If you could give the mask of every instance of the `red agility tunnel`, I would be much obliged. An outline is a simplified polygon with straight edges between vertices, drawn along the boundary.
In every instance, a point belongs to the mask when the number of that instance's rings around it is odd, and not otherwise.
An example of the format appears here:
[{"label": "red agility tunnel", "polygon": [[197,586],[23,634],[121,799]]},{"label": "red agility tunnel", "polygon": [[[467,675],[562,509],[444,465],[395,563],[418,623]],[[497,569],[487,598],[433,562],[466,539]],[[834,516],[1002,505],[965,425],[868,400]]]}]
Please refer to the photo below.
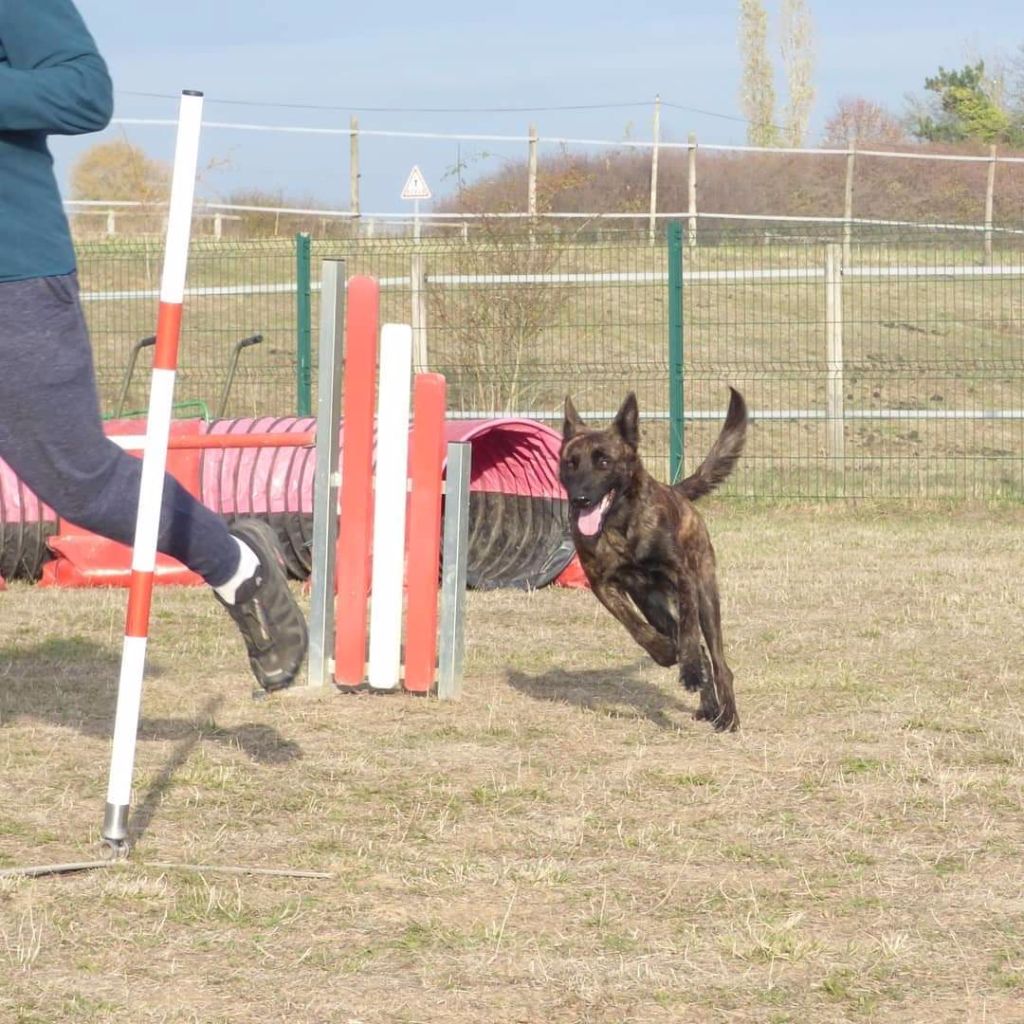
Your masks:
[{"label": "red agility tunnel", "polygon": [[[288,570],[294,578],[307,579],[311,567],[313,488],[315,472],[315,447],[308,445],[292,447],[270,447],[207,449],[200,456],[200,501],[229,520],[251,516],[265,519],[274,527],[281,541]],[[309,434],[315,430],[315,418],[263,417],[215,421],[209,425],[207,432],[221,437],[258,434],[279,435]]]},{"label": "red agility tunnel", "polygon": [[[564,497],[557,474],[560,434],[551,428],[530,419],[448,420],[444,440],[471,444],[470,520],[467,576],[470,587],[533,589],[572,578],[573,552]],[[222,449],[187,449],[173,453],[172,470],[198,482],[198,494],[203,503],[226,518],[255,515],[271,523],[281,539],[290,573],[297,578],[307,578],[310,568],[315,448],[303,443],[288,447],[249,447]],[[46,543],[59,530],[55,515],[0,461],[0,577],[38,580],[45,562],[53,556]],[[238,435],[306,435],[316,427],[310,418],[265,417],[212,422],[180,421],[174,433],[230,435],[236,445]],[[112,434],[141,431],[122,422],[111,429]],[[105,573],[104,582],[115,584],[122,581]]]},{"label": "red agility tunnel", "polygon": [[474,589],[537,589],[559,578],[573,559],[574,551],[569,531],[565,494],[558,479],[558,454],[562,436],[553,429],[535,421],[523,419],[484,419],[447,422],[447,441],[471,444],[470,503],[467,584]]}]

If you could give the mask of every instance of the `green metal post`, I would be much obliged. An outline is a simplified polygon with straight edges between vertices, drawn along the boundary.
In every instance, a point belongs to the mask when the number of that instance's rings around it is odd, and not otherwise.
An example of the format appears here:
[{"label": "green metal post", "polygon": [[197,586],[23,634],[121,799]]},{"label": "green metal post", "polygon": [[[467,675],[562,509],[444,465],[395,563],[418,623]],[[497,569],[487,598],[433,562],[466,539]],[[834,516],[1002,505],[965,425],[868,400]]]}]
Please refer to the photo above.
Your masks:
[{"label": "green metal post", "polygon": [[296,361],[297,385],[296,415],[300,417],[312,416],[312,342],[311,275],[311,245],[309,233],[298,233],[295,238],[296,250],[296,297],[297,357]]},{"label": "green metal post", "polygon": [[683,385],[684,381],[683,358],[684,354],[683,315],[683,225],[679,222],[670,222],[667,233],[668,251],[669,370],[669,414],[670,481],[675,482],[681,479],[684,455],[684,402]]}]

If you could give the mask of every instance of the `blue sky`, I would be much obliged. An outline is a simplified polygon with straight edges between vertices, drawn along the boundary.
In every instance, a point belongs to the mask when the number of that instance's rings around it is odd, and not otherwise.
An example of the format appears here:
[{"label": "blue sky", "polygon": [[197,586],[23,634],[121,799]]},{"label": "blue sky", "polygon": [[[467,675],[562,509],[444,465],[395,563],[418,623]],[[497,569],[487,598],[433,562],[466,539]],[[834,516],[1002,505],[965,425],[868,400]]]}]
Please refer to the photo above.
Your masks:
[{"label": "blue sky", "polygon": [[[319,0],[290,5],[249,0],[178,0],[171,4],[130,3],[125,0],[78,0],[80,8],[112,69],[119,117],[173,118],[180,89],[197,87],[207,93],[207,120],[343,128],[355,112],[364,129],[525,135],[531,121],[543,136],[650,139],[653,97],[678,105],[663,111],[663,138],[681,142],[692,130],[703,143],[743,143],[746,128],[738,119],[737,3],[652,2],[625,4],[601,0],[496,4],[397,0],[361,5]],[[817,135],[841,95],[861,95],[901,111],[907,94],[921,92],[924,78],[940,65],[959,66],[972,56],[1011,58],[1024,38],[1022,7],[1006,0],[835,3],[807,0],[816,26],[817,63],[812,131]],[[222,197],[239,187],[255,187],[348,207],[348,139],[253,133],[208,128],[203,144],[205,196]],[[419,163],[436,196],[451,189],[454,169],[461,158],[470,177],[526,156],[523,144],[363,138],[362,156],[364,211],[401,211],[399,193],[411,165]],[[167,129],[133,126],[112,129],[159,158],[169,158],[173,134]],[[72,161],[91,140],[56,140],[54,146],[62,182]],[[605,109],[486,113],[476,108],[591,106]],[[765,0],[774,28],[779,0]],[[415,113],[412,108],[446,108],[447,113]]]}]

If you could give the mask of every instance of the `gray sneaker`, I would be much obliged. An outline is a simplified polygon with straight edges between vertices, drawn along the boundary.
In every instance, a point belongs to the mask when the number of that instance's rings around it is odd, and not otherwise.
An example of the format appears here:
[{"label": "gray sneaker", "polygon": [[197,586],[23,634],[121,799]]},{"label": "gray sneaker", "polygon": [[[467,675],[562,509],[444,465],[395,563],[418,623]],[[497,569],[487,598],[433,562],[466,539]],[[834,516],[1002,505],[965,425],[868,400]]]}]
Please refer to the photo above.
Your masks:
[{"label": "gray sneaker", "polygon": [[275,532],[268,524],[256,519],[241,519],[230,527],[230,533],[251,548],[259,560],[259,566],[254,577],[239,587],[235,604],[230,604],[215,594],[234,620],[244,638],[252,671],[261,688],[268,693],[287,688],[293,684],[307,651],[308,637],[306,622],[288,585],[284,568],[284,561]]}]

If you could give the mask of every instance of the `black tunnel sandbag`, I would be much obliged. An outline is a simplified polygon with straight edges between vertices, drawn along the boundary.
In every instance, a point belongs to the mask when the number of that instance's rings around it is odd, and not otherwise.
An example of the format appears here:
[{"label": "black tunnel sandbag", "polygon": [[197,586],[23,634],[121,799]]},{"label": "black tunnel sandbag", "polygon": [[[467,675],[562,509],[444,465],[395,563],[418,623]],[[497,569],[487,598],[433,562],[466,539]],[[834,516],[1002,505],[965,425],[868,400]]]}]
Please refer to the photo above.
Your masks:
[{"label": "black tunnel sandbag", "polygon": [[535,421],[516,419],[450,421],[446,428],[447,440],[471,444],[470,498],[467,564],[467,583],[472,589],[537,589],[550,583],[570,564],[574,551],[569,530],[566,501],[558,479],[558,452],[562,437],[555,431]]},{"label": "black tunnel sandbag", "polygon": [[52,557],[46,540],[57,532],[56,517],[16,475],[6,463],[0,460],[0,577],[10,580],[36,581],[41,577],[43,564]]},{"label": "black tunnel sandbag", "polygon": [[57,532],[57,523],[51,520],[39,520],[32,522],[3,522],[0,526],[0,579],[36,582],[41,577],[43,565],[52,557],[46,540]]},{"label": "black tunnel sandbag", "polygon": [[467,563],[467,585],[473,589],[487,590],[500,588],[537,589],[550,583],[566,568],[575,551],[567,530],[566,504],[565,500],[495,492],[471,492],[470,499]]}]

